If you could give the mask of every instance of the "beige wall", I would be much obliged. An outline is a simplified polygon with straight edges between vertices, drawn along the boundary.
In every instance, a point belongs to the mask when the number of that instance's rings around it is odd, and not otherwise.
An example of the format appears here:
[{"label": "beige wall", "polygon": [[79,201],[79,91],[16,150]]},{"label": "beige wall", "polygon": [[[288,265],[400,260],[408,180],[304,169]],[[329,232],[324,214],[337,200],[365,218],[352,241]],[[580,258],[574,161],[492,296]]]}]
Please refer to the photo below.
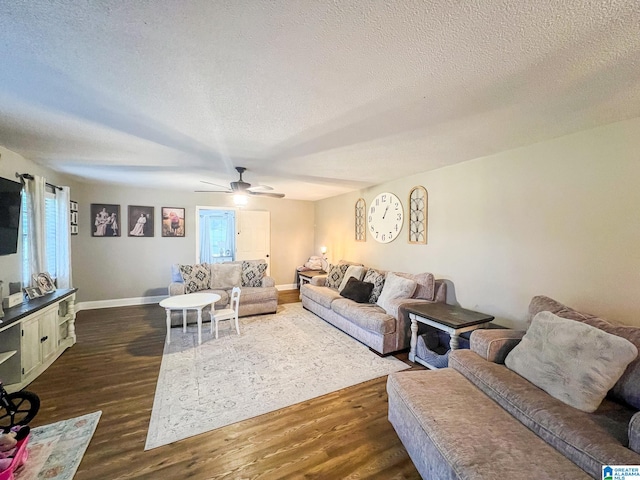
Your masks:
[{"label": "beige wall", "polygon": [[[171,263],[195,263],[195,206],[233,207],[232,196],[223,194],[186,193],[177,191],[122,187],[107,185],[83,184],[72,193],[73,199],[79,202],[79,241],[72,253],[74,282],[79,289],[78,298],[79,302],[109,300],[161,295],[166,295],[170,277]],[[251,197],[246,209],[271,211],[271,274],[279,285],[293,284],[295,280],[295,268],[305,262],[312,253],[314,237],[314,207],[312,202]],[[91,237],[93,219],[89,217],[91,203],[120,204],[123,225],[128,221],[127,205],[154,206],[155,236],[151,238],[128,237],[126,225],[122,229],[120,238]],[[186,235],[183,239],[162,237],[159,219],[161,207],[180,207],[186,209]]]},{"label": "beige wall", "polygon": [[[531,296],[545,294],[574,307],[630,324],[640,325],[640,154],[640,119],[634,119],[386,183],[372,188],[316,202],[316,252],[322,244],[327,246],[330,260],[348,259],[385,269],[412,272],[429,271],[452,282],[450,301],[456,301],[464,307],[492,314],[504,325],[521,327]],[[406,222],[401,237],[390,244],[378,244],[368,236],[366,243],[354,242],[354,203],[361,195],[368,203],[381,191],[391,191],[403,199],[406,219],[408,192],[414,185],[423,185],[429,192],[429,245],[411,245],[407,243]]]},{"label": "beige wall", "polygon": [[[16,173],[25,173],[44,176],[48,182],[58,185],[71,186],[72,194],[77,184],[69,178],[42,167],[34,162],[0,146],[0,177],[15,181],[19,181],[15,176]],[[9,288],[8,283],[22,281],[22,246],[19,240],[18,247],[18,252],[15,254],[0,256],[0,280],[4,282],[3,296],[8,295]],[[72,249],[75,243],[75,238],[72,237]]]}]

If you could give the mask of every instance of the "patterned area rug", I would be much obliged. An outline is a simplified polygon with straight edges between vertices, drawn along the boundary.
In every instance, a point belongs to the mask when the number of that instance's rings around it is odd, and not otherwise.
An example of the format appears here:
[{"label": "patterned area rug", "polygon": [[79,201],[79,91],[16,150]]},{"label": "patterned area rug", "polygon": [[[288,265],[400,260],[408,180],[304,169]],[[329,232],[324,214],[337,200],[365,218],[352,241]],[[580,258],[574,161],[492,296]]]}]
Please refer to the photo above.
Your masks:
[{"label": "patterned area rug", "polygon": [[30,433],[31,437],[27,446],[28,458],[24,466],[14,472],[15,480],[32,480],[36,479],[59,480],[71,480],[74,476],[98,424],[102,411],[97,412],[39,427],[33,428]]},{"label": "patterned area rug", "polygon": [[203,342],[198,346],[196,327],[188,327],[187,334],[176,328],[172,329],[170,345],[165,345],[145,449],[151,449],[317,397],[344,388],[408,368],[406,364],[392,357],[382,358],[371,352],[368,348],[304,309],[300,303],[279,306],[277,314],[241,318],[241,335],[237,335],[230,321],[220,324],[220,337],[216,340],[209,332],[209,323],[203,327]]}]

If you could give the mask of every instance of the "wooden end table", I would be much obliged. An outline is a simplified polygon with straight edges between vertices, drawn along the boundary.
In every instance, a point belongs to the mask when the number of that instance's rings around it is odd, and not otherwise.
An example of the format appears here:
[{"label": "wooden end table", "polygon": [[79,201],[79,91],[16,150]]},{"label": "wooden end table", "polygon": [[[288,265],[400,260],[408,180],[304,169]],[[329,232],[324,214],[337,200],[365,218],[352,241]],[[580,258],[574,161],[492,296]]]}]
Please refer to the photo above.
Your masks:
[{"label": "wooden end table", "polygon": [[459,348],[459,338],[460,334],[483,327],[493,320],[493,316],[440,302],[435,303],[430,303],[410,304],[405,306],[411,320],[411,336],[409,360],[415,362],[416,358],[417,335],[418,331],[418,322],[426,324],[448,333],[450,336],[450,348],[454,350]]}]

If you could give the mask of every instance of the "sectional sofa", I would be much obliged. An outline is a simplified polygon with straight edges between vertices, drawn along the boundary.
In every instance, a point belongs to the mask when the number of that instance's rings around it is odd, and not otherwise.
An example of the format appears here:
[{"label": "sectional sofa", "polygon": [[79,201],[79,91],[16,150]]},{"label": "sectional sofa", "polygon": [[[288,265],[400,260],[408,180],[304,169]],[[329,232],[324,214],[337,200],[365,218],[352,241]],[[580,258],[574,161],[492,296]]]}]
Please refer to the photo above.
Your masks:
[{"label": "sectional sofa", "polygon": [[[310,282],[301,286],[301,299],[303,307],[366,345],[379,354],[384,355],[408,348],[410,344],[410,321],[406,312],[402,307],[409,303],[432,302],[444,302],[446,298],[446,284],[442,281],[436,280],[431,273],[412,274],[399,272],[389,272],[366,267],[360,264],[341,260],[337,265],[330,265],[326,274],[313,277]],[[373,284],[373,288],[361,298],[347,295],[349,280],[353,284]]]},{"label": "sectional sofa", "polygon": [[476,330],[471,335],[471,349],[451,351],[448,369],[401,372],[390,375],[387,382],[389,401],[389,419],[423,478],[451,479],[470,478],[485,479],[506,478],[512,479],[555,478],[570,479],[603,478],[603,467],[614,465],[640,465],[640,360],[637,355],[640,344],[640,328],[615,324],[592,315],[581,313],[545,296],[533,297],[530,306],[530,325],[526,333],[512,330]]}]

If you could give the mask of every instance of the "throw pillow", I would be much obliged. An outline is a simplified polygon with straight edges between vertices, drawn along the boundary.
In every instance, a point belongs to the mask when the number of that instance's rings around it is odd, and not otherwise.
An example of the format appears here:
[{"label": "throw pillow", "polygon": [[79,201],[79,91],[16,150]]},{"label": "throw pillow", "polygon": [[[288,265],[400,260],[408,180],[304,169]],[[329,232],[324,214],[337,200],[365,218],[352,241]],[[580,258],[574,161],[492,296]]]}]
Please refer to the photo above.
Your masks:
[{"label": "throw pillow", "polygon": [[382,291],[384,284],[385,278],[384,274],[373,269],[369,269],[364,277],[363,281],[373,283],[374,287],[372,290],[369,300],[369,303],[376,303]]},{"label": "throw pillow", "polygon": [[368,303],[371,292],[374,286],[372,283],[361,281],[354,277],[350,277],[345,286],[340,293],[342,297],[350,299],[358,303]]},{"label": "throw pillow", "polygon": [[563,318],[545,311],[536,314],[522,340],[506,357],[505,366],[562,402],[586,412],[592,412],[596,410],[608,392],[622,375],[628,364],[638,356],[638,350],[632,343],[625,339],[586,324]]},{"label": "throw pillow", "polygon": [[339,292],[343,290],[348,282],[349,278],[355,278],[358,280],[362,280],[365,272],[365,267],[361,266],[353,265],[349,265],[345,273],[342,281],[338,289]]},{"label": "throw pillow", "polygon": [[209,266],[206,264],[196,264],[192,265],[180,265],[179,267],[182,278],[185,285],[185,293],[192,293],[210,288],[210,280],[211,276]]},{"label": "throw pillow", "polygon": [[180,265],[176,263],[177,264],[172,264],[171,269],[171,282],[179,283],[183,283],[183,279],[180,270]]},{"label": "throw pillow", "polygon": [[242,261],[242,286],[247,287],[261,287],[263,278],[265,273],[267,269],[267,265],[265,262],[253,261]]},{"label": "throw pillow", "polygon": [[427,273],[414,274],[406,273],[402,273],[396,272],[397,275],[413,280],[418,284],[412,298],[423,299],[431,301],[435,300],[435,279],[432,273]]},{"label": "throw pillow", "polygon": [[327,275],[326,286],[333,289],[337,290],[339,287],[349,266],[348,264],[340,264],[338,265],[330,265]]},{"label": "throw pillow", "polygon": [[411,298],[416,288],[416,282],[412,280],[401,277],[391,272],[386,275],[384,286],[378,299],[377,304],[381,307],[388,313],[392,314],[395,310],[390,301],[394,299],[403,298]]},{"label": "throw pillow", "polygon": [[210,264],[211,276],[211,282],[210,284],[212,289],[226,289],[236,287],[240,287],[242,283],[242,264],[222,263],[217,263],[215,264]]}]

